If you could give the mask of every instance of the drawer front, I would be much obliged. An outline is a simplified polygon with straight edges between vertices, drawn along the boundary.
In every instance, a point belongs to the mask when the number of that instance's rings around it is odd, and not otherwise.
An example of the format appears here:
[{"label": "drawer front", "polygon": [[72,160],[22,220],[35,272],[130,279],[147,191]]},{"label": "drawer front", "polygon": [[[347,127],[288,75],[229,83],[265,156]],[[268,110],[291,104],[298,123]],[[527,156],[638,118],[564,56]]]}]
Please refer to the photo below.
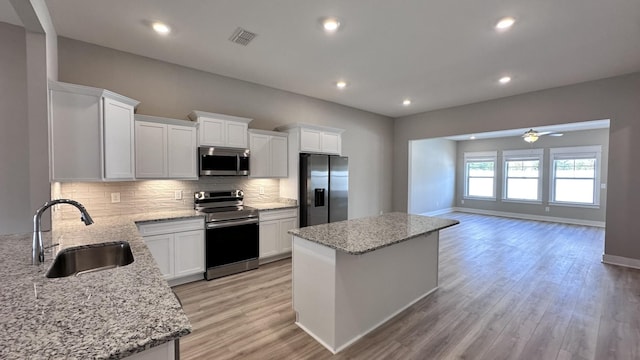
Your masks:
[{"label": "drawer front", "polygon": [[204,218],[196,218],[198,219],[178,220],[171,220],[140,224],[137,225],[140,233],[143,237],[144,236],[172,233],[195,230],[204,230]]},{"label": "drawer front", "polygon": [[275,220],[279,219],[297,217],[298,211],[296,207],[291,209],[275,210],[259,211],[259,220],[262,221]]}]

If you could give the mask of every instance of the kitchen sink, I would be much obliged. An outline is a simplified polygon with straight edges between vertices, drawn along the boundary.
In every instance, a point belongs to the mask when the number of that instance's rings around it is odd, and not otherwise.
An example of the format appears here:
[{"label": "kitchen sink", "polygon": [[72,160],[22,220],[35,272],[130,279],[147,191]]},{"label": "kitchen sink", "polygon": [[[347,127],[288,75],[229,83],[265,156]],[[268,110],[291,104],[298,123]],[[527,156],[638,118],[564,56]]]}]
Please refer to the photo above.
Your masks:
[{"label": "kitchen sink", "polygon": [[57,255],[51,267],[45,276],[48,278],[56,278],[82,274],[124,266],[132,263],[134,259],[129,243],[125,241],[116,241],[69,248],[61,250]]}]

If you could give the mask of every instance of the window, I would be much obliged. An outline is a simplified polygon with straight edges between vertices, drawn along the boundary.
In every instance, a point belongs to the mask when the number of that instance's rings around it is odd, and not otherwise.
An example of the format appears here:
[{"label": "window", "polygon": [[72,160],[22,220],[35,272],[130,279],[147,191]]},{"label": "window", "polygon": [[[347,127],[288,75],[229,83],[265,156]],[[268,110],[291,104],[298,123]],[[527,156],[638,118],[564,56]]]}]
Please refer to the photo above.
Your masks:
[{"label": "window", "polygon": [[599,205],[600,171],[601,146],[586,146],[582,147],[562,148],[551,149],[551,163],[550,202],[558,204],[591,205]]},{"label": "window", "polygon": [[532,149],[530,150],[512,150],[503,152],[504,168],[503,199],[505,200],[541,202],[542,198],[542,163],[543,149]]},{"label": "window", "polygon": [[476,198],[495,199],[495,185],[496,157],[497,153],[495,152],[477,152],[464,154],[465,168],[465,197],[470,198]]}]

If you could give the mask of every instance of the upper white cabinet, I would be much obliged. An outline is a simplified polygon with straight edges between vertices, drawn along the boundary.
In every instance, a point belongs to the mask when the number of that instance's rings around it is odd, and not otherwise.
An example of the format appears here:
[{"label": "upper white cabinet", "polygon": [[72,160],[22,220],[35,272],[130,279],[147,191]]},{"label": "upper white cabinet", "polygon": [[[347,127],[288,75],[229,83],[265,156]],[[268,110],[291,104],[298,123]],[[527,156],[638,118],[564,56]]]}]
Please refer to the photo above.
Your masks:
[{"label": "upper white cabinet", "polygon": [[249,147],[251,152],[250,169],[250,177],[259,178],[283,178],[288,176],[287,133],[250,129],[249,132]]},{"label": "upper white cabinet", "polygon": [[247,149],[247,132],[249,123],[252,119],[227,115],[200,111],[192,111],[189,115],[189,119],[199,122],[199,146],[214,146]]},{"label": "upper white cabinet", "polygon": [[343,129],[314,125],[296,123],[276,128],[276,131],[288,132],[288,176],[280,180],[280,197],[299,200],[299,153],[305,153],[336,154],[341,155],[342,150],[341,145],[341,141]]},{"label": "upper white cabinet", "polygon": [[198,179],[197,156],[197,123],[189,121],[136,114],[135,119],[136,171],[136,179],[148,178],[161,179],[165,178],[180,179]]},{"label": "upper white cabinet", "polygon": [[308,153],[336,154],[341,155],[341,133],[345,130],[315,125],[299,124],[293,124],[277,128],[278,131],[286,131],[294,135],[299,152]]},{"label": "upper white cabinet", "polygon": [[134,109],[140,102],[107,90],[79,85],[50,81],[49,86],[50,102],[49,125],[50,147],[50,181],[91,181],[114,180],[133,180],[135,172],[134,139]]}]

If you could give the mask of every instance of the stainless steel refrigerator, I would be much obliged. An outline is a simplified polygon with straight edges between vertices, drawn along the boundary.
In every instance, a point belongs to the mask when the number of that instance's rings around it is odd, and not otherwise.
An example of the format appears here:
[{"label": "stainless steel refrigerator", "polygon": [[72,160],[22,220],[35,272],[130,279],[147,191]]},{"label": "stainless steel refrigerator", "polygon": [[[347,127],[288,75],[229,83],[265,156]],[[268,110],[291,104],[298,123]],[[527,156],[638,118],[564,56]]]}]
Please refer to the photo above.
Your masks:
[{"label": "stainless steel refrigerator", "polygon": [[300,226],[302,227],[346,220],[348,215],[348,158],[334,155],[300,154]]}]

